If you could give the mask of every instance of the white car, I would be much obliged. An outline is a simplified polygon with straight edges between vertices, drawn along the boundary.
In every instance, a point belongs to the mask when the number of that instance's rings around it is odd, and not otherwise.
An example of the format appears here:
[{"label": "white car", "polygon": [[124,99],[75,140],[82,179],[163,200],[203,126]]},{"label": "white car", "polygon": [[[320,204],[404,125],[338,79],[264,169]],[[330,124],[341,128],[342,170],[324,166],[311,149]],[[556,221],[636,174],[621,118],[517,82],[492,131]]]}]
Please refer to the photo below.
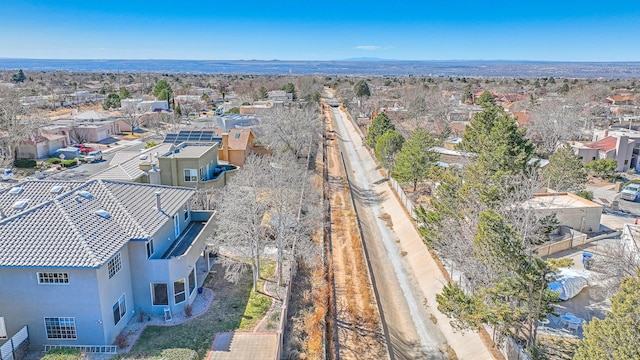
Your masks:
[{"label": "white car", "polygon": [[628,185],[621,191],[621,198],[625,200],[632,201],[636,201],[640,195],[640,183],[632,183]]},{"label": "white car", "polygon": [[85,157],[84,157],[87,162],[92,162],[101,161],[102,159],[102,151],[98,150],[97,150],[89,152]]}]

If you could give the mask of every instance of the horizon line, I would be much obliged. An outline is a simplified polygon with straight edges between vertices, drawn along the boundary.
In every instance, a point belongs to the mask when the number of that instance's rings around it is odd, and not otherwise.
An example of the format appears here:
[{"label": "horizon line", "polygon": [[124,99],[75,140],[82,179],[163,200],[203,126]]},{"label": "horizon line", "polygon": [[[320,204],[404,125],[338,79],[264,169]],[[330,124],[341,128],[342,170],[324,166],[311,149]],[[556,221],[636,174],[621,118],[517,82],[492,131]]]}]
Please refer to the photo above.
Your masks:
[{"label": "horizon line", "polygon": [[519,59],[427,59],[391,59],[371,57],[356,57],[340,59],[322,60],[314,60],[266,59],[189,59],[149,58],[145,59],[133,58],[49,58],[11,57],[0,57],[0,60],[36,60],[59,61],[192,61],[196,62],[215,61],[255,62],[330,62],[349,61],[372,62],[467,62],[527,62],[550,63],[640,63],[640,60],[541,60]]}]

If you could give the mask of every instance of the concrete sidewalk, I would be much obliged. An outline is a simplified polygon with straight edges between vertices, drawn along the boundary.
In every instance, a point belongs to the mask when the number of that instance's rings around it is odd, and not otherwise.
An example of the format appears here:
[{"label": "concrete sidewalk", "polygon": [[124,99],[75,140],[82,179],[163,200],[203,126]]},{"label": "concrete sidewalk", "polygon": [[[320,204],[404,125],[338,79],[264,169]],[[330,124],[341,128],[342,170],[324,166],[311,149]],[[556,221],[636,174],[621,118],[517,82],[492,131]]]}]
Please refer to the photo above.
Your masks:
[{"label": "concrete sidewalk", "polygon": [[[476,332],[468,331],[463,334],[453,329],[448,318],[438,311],[435,297],[442,289],[447,282],[446,278],[427,249],[413,223],[393,191],[388,182],[375,184],[382,176],[375,167],[365,166],[371,186],[382,200],[381,209],[391,217],[390,231],[395,237],[407,269],[423,294],[425,299],[424,305],[428,314],[444,336],[448,344],[455,352],[459,359],[493,359],[493,357]],[[344,122],[349,138],[357,150],[357,157],[361,160],[361,164],[369,163],[374,161],[371,155],[362,144],[362,139],[350,120]]]}]

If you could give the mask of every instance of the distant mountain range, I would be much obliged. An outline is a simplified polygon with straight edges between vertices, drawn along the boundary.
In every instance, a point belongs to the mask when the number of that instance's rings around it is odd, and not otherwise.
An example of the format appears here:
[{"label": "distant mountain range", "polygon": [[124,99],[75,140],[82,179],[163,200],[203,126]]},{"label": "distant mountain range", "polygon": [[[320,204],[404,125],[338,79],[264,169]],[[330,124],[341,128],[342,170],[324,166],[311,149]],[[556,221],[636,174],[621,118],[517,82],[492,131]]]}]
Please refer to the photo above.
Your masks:
[{"label": "distant mountain range", "polygon": [[139,72],[237,74],[349,75],[394,76],[473,77],[546,77],[550,76],[562,78],[640,78],[640,62],[562,62],[540,61],[484,61],[480,60],[470,61],[461,60],[455,61],[401,61],[366,57],[332,61],[240,60],[61,60],[0,58],[0,70],[53,71],[106,72]]}]

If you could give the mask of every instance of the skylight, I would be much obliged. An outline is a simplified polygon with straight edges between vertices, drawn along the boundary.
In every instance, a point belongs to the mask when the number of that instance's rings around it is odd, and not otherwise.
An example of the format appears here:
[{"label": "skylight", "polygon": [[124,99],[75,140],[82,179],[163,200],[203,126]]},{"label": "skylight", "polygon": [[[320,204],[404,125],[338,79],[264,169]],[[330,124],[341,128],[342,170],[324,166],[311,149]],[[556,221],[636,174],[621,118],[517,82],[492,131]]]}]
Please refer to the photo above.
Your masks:
[{"label": "skylight", "polygon": [[12,207],[15,210],[23,210],[28,204],[29,200],[19,200],[14,203]]},{"label": "skylight", "polygon": [[13,195],[18,195],[22,193],[23,192],[23,188],[19,186],[18,186],[10,189],[9,193]]},{"label": "skylight", "polygon": [[64,189],[64,187],[62,186],[55,186],[51,188],[50,193],[55,194],[61,194]]},{"label": "skylight", "polygon": [[77,192],[77,195],[88,200],[92,199],[93,197],[93,196],[89,191],[83,190]]},{"label": "skylight", "polygon": [[101,209],[96,211],[96,215],[97,215],[103,218],[108,219],[111,217],[109,212],[103,209]]}]

